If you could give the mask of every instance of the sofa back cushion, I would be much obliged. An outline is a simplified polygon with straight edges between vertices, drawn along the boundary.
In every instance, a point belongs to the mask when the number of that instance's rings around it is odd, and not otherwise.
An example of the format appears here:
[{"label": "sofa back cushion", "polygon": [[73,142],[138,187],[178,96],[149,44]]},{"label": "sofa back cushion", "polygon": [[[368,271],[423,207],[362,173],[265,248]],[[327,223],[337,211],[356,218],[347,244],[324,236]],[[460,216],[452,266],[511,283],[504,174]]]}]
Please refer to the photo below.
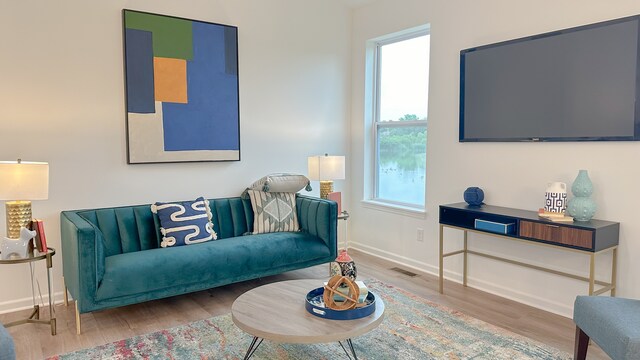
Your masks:
[{"label": "sofa back cushion", "polygon": [[[149,249],[158,248],[162,237],[154,219],[155,215],[151,212],[150,205],[139,205],[122,207],[87,210],[78,212],[78,214],[89,222],[101,232],[106,256],[109,256]],[[215,231],[218,235],[218,239],[240,236],[253,230],[253,212],[249,199],[234,198],[214,199],[209,201]]]},{"label": "sofa back cushion", "polygon": [[158,247],[160,237],[159,230],[155,227],[153,215],[148,204],[147,205],[136,206],[90,210],[79,212],[79,215],[89,222],[102,233],[102,238],[106,256],[137,251],[150,249]]},{"label": "sofa back cushion", "polygon": [[212,220],[214,224],[214,229],[218,235],[218,239],[231,238],[229,237],[241,236],[252,230],[253,222],[253,213],[250,200],[244,200],[239,197],[229,198],[209,200],[212,216]]}]

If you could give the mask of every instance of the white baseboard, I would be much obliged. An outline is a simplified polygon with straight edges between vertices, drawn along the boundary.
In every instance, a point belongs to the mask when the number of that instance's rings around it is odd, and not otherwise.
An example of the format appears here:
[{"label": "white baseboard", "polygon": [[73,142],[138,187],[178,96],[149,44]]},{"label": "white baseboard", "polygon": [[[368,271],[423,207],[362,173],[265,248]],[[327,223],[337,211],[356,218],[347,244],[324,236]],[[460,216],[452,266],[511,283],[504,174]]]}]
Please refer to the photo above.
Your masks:
[{"label": "white baseboard", "polygon": [[[31,296],[26,298],[18,299],[4,302],[0,302],[0,314],[8,313],[33,308],[33,300]],[[65,292],[61,291],[53,294],[54,304],[59,304],[64,302],[64,293]],[[39,304],[41,306],[48,307],[48,294],[44,293],[41,300],[39,296],[36,297],[36,304]],[[69,296],[69,302],[71,299]]]},{"label": "white baseboard", "polygon": [[[492,294],[537,308],[565,317],[572,318],[573,312],[573,308],[564,304],[539,297],[531,294],[519,292],[485,280],[477,279],[469,275],[467,280],[469,286]],[[349,244],[351,248],[376,257],[393,262],[403,267],[436,276],[439,276],[439,270],[437,266],[414,260],[407,257],[356,242],[350,241]],[[462,283],[462,274],[457,272],[450,271],[445,269],[444,275],[447,280]]]},{"label": "white baseboard", "polygon": [[413,270],[438,276],[438,268],[423,262],[418,261],[393,253],[356,242],[350,241],[349,243],[349,247],[367,254],[386,260],[388,260]]}]

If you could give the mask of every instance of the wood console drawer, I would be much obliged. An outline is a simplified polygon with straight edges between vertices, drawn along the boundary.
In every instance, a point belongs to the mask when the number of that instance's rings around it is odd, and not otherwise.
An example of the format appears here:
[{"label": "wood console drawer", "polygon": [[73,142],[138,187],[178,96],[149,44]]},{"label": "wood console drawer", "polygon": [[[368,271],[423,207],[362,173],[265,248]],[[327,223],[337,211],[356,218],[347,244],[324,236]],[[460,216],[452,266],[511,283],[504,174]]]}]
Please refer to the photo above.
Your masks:
[{"label": "wood console drawer", "polygon": [[529,221],[520,221],[519,232],[519,236],[522,237],[547,241],[565,245],[581,247],[588,249],[593,249],[593,231],[574,228],[566,226],[533,222]]}]

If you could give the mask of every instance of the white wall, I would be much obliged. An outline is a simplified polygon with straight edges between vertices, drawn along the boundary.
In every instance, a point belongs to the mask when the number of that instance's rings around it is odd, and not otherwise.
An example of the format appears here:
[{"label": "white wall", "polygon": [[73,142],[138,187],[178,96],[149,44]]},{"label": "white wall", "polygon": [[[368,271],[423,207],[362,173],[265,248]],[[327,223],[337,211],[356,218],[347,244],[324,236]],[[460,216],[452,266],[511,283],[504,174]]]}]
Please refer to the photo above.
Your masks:
[{"label": "white wall", "polygon": [[[61,210],[147,203],[164,200],[183,200],[202,195],[209,198],[236,196],[250,183],[268,173],[288,171],[306,174],[307,156],[325,153],[347,154],[350,86],[350,45],[351,11],[342,1],[282,0],[199,0],[177,1],[164,0],[98,1],[70,0],[50,1],[27,0],[1,3],[0,8],[0,27],[3,54],[0,59],[0,160],[48,161],[50,165],[50,200],[33,202],[34,216],[45,219],[48,242],[58,251],[54,258],[54,284],[58,299],[61,294],[62,259],[59,230],[59,214]],[[239,26],[239,49],[241,162],[126,165],[126,152],[121,12],[125,8]],[[0,266],[0,312],[21,308],[31,304],[28,265]],[[47,291],[42,263],[38,263],[37,275],[43,294]],[[0,234],[4,237],[5,213],[0,207]],[[339,191],[344,183],[336,182]]]},{"label": "white wall", "polygon": [[[637,159],[640,148],[639,142],[532,143],[458,143],[459,50],[471,47],[640,13],[640,3],[632,0],[609,2],[586,0],[524,2],[497,0],[474,1],[398,0],[382,0],[355,10],[353,18],[351,144],[352,197],[351,240],[354,247],[403,262],[408,265],[434,273],[438,271],[438,205],[462,201],[462,193],[468,186],[479,186],[485,190],[485,202],[494,205],[534,210],[543,206],[546,184],[551,181],[563,181],[570,185],[580,169],[588,169],[595,188],[593,196],[599,207],[595,218],[621,222],[618,274],[618,296],[640,298],[640,262],[634,260],[640,255],[640,224],[636,210],[640,192],[637,181],[640,177],[640,166]],[[391,213],[365,207],[357,199],[365,199],[363,172],[366,164],[364,125],[366,121],[364,83],[365,42],[370,39],[427,23],[431,23],[431,54],[427,154],[427,215],[420,218]],[[477,257],[470,257],[470,285],[571,317],[574,295],[587,293],[587,284]],[[588,275],[588,256],[479,236],[470,236],[471,247],[584,275]],[[462,263],[453,257],[445,260],[448,277],[459,279]],[[603,280],[607,279],[610,261],[606,255],[596,271]],[[460,248],[460,235],[454,231],[446,231],[446,239],[455,239],[446,249]],[[416,242],[417,227],[425,229],[425,242]]]}]

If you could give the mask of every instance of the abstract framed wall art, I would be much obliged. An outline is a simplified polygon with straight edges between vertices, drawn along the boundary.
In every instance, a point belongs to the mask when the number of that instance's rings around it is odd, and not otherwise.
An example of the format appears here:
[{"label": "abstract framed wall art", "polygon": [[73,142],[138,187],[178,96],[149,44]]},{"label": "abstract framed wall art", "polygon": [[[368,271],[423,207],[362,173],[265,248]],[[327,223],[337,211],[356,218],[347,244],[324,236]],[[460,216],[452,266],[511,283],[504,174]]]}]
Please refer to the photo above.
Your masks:
[{"label": "abstract framed wall art", "polygon": [[127,138],[128,164],[151,163],[209,161],[240,161],[239,99],[237,27],[123,9]]}]

